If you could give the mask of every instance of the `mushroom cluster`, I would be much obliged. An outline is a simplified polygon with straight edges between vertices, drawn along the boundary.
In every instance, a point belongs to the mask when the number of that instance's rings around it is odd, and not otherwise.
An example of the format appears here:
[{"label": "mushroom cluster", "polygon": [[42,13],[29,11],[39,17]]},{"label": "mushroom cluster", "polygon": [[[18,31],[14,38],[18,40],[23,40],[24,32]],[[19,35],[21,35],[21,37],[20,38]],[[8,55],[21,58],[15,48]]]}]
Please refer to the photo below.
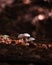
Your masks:
[{"label": "mushroom cluster", "polygon": [[30,34],[26,33],[22,34],[19,34],[18,37],[19,41],[20,39],[24,41],[25,45],[29,45],[29,41],[31,44],[34,40],[35,42],[35,38],[31,37]]},{"label": "mushroom cluster", "polygon": [[35,42],[35,38],[31,37],[30,34],[26,33],[22,33],[24,34],[19,34],[17,39],[14,39],[14,40],[9,37],[11,36],[7,35],[0,35],[0,43],[13,44],[13,45],[17,44],[21,44],[27,46],[29,46],[31,42],[32,44],[34,40]]}]

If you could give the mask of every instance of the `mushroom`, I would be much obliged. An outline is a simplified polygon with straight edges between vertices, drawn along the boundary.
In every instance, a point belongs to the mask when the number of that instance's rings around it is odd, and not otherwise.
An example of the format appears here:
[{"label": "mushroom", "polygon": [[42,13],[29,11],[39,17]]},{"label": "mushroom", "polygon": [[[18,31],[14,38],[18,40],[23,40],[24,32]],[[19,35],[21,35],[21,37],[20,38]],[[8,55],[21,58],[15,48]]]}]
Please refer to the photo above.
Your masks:
[{"label": "mushroom", "polygon": [[19,39],[24,37],[24,35],[23,34],[19,34],[18,37]]},{"label": "mushroom", "polygon": [[34,41],[36,39],[32,37],[31,38],[30,36],[29,41]]},{"label": "mushroom", "polygon": [[22,34],[25,36],[23,37],[30,37],[30,34],[26,33]]},{"label": "mushroom", "polygon": [[26,33],[23,34],[24,38],[23,38],[25,42],[28,42],[30,37],[30,34]]},{"label": "mushroom", "polygon": [[35,41],[35,38],[31,37],[29,39],[29,43],[33,43],[34,44],[33,42]]},{"label": "mushroom", "polygon": [[30,37],[30,34],[26,33],[22,34],[19,34],[18,37],[20,39],[24,39],[22,40],[26,43],[27,42],[29,37]]},{"label": "mushroom", "polygon": [[37,44],[33,41],[35,41],[35,38],[31,37],[29,39],[29,46],[32,47],[37,47]]},{"label": "mushroom", "polygon": [[19,34],[18,37],[18,44],[23,44],[24,43],[24,39],[22,38],[24,38],[24,34]]},{"label": "mushroom", "polygon": [[5,39],[9,37],[8,35],[3,35],[4,40]]}]

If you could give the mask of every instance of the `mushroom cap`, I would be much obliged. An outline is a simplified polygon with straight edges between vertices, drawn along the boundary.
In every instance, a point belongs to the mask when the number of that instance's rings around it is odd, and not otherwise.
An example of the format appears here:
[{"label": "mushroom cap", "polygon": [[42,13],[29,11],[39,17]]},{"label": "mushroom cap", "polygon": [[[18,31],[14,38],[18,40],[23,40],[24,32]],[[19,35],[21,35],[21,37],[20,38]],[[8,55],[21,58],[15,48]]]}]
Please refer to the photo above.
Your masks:
[{"label": "mushroom cap", "polygon": [[20,34],[19,33],[18,38],[29,37],[30,37],[30,34],[26,33],[22,34]]},{"label": "mushroom cap", "polygon": [[26,33],[22,34],[25,36],[23,37],[30,37],[30,34]]},{"label": "mushroom cap", "polygon": [[34,41],[36,39],[32,37],[31,38],[30,36],[29,41]]},{"label": "mushroom cap", "polygon": [[9,37],[8,35],[3,35],[3,39],[4,37],[5,39]]},{"label": "mushroom cap", "polygon": [[25,36],[23,34],[19,34],[18,37],[19,38],[23,38]]}]

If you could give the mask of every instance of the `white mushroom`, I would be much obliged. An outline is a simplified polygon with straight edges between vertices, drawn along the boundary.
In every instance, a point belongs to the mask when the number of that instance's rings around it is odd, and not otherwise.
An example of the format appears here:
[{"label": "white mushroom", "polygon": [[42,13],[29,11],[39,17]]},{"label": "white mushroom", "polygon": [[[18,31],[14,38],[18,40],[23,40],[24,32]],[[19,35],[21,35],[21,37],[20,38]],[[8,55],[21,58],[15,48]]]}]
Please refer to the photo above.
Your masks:
[{"label": "white mushroom", "polygon": [[30,37],[30,34],[26,33],[22,34],[19,34],[18,36],[19,40],[21,38],[25,41],[23,42],[27,42],[29,37]]},{"label": "white mushroom", "polygon": [[24,38],[23,38],[26,44],[29,40],[30,34],[26,33],[23,34]]},{"label": "white mushroom", "polygon": [[25,36],[23,37],[30,37],[30,34],[26,33],[22,34]]},{"label": "white mushroom", "polygon": [[8,35],[3,35],[4,40],[5,39],[9,37]]},{"label": "white mushroom", "polygon": [[23,38],[25,36],[23,34],[19,34],[18,37],[19,38]]},{"label": "white mushroom", "polygon": [[24,38],[29,37],[30,37],[30,34],[26,33],[22,34],[20,34],[19,33],[18,38],[21,38],[26,37]]},{"label": "white mushroom", "polygon": [[31,38],[30,36],[29,41],[34,41],[36,39],[32,37]]}]

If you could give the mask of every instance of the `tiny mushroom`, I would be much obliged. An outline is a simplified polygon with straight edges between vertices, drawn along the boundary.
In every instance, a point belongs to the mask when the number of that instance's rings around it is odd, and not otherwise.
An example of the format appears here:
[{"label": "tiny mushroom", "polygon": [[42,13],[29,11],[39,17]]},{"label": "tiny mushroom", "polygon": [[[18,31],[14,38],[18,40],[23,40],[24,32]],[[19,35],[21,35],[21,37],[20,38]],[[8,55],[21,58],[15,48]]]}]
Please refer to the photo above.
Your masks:
[{"label": "tiny mushroom", "polygon": [[18,37],[18,44],[23,44],[24,42],[24,38],[23,40],[24,36],[23,34],[19,34]]},{"label": "tiny mushroom", "polygon": [[23,34],[19,34],[18,37],[19,39],[24,37]]},{"label": "tiny mushroom", "polygon": [[24,34],[24,41],[27,42],[29,41],[30,35],[31,34],[25,33]]},{"label": "tiny mushroom", "polygon": [[38,45],[34,42],[35,40],[35,38],[31,37],[29,39],[29,46],[32,47],[36,47]]},{"label": "tiny mushroom", "polygon": [[29,37],[30,37],[30,34],[26,33],[22,34],[19,34],[18,37],[19,39],[23,39],[24,42],[27,42]]},{"label": "tiny mushroom", "polygon": [[24,33],[24,37],[28,37],[26,38],[30,37],[30,34],[26,33]]},{"label": "tiny mushroom", "polygon": [[3,35],[4,40],[5,39],[10,37],[7,35]]},{"label": "tiny mushroom", "polygon": [[31,38],[30,36],[29,41],[34,41],[36,39],[32,37]]}]

